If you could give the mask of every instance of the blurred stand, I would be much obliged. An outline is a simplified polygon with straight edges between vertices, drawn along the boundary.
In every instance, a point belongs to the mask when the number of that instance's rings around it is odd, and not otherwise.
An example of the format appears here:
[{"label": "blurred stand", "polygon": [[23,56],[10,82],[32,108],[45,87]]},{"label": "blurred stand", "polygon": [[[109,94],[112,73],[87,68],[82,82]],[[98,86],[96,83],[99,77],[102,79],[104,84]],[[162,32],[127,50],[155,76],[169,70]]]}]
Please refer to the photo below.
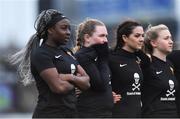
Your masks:
[{"label": "blurred stand", "polygon": [[16,71],[17,70],[16,66],[13,66],[9,64],[8,60],[8,56],[18,50],[19,49],[12,45],[4,49],[0,49],[0,91],[0,118],[11,117],[12,117],[15,115],[16,115],[15,117],[17,117],[25,115],[25,117],[31,117],[37,100],[37,91],[34,83],[30,85],[25,87],[20,81]]}]

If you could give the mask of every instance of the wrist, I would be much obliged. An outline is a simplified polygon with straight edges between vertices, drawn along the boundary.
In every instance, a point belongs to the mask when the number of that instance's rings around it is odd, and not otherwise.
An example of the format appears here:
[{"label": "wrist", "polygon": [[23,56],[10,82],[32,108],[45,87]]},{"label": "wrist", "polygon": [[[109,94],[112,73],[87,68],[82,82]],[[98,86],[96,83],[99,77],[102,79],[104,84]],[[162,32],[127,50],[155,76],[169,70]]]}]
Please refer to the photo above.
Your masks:
[{"label": "wrist", "polygon": [[76,80],[76,76],[73,74],[71,74],[72,76],[71,80],[73,81]]}]

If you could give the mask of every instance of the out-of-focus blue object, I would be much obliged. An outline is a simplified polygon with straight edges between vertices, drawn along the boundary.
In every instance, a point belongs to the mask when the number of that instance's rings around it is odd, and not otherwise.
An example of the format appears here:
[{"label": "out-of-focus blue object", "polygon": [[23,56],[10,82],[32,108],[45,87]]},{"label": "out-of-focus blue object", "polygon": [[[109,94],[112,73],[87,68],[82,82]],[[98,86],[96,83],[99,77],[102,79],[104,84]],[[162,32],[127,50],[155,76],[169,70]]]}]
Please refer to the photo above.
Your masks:
[{"label": "out-of-focus blue object", "polygon": [[5,112],[3,111],[11,110],[13,102],[13,98],[14,100],[13,96],[13,92],[10,86],[2,83],[1,85],[0,83],[0,112]]}]

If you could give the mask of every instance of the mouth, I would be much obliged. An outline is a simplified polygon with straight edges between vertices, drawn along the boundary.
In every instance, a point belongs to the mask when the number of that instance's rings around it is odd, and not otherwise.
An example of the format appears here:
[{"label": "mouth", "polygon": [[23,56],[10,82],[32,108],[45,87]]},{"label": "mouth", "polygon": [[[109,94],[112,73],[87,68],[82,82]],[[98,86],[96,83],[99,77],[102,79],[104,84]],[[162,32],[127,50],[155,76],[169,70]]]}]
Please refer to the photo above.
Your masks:
[{"label": "mouth", "polygon": [[65,42],[68,42],[69,40],[69,38],[64,39]]},{"label": "mouth", "polygon": [[143,43],[139,43],[141,44],[137,44],[142,47],[143,45]]},{"label": "mouth", "polygon": [[70,36],[66,36],[65,39],[70,39]]},{"label": "mouth", "polygon": [[173,46],[168,46],[171,48],[173,48]]}]

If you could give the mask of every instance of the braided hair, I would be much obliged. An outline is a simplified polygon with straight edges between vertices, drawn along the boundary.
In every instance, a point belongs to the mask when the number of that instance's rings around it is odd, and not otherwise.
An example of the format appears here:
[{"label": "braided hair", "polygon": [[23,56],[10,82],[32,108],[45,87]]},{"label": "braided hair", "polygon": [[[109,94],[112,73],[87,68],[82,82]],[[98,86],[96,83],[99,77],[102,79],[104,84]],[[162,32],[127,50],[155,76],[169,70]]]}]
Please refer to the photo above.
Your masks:
[{"label": "braided hair", "polygon": [[31,52],[32,52],[42,44],[40,44],[41,42],[43,43],[47,40],[48,32],[47,33],[48,28],[52,27],[53,25],[62,19],[67,17],[62,15],[59,11],[53,9],[49,9],[41,12],[36,19],[34,25],[34,27],[36,31],[36,33],[31,36],[28,42],[25,47],[16,53],[9,57],[10,63],[14,65],[17,64],[18,64],[18,71],[17,69],[18,74],[20,77],[21,81],[25,86],[29,84],[33,81],[34,81],[34,78],[31,73],[30,64],[31,60],[30,58]]}]

